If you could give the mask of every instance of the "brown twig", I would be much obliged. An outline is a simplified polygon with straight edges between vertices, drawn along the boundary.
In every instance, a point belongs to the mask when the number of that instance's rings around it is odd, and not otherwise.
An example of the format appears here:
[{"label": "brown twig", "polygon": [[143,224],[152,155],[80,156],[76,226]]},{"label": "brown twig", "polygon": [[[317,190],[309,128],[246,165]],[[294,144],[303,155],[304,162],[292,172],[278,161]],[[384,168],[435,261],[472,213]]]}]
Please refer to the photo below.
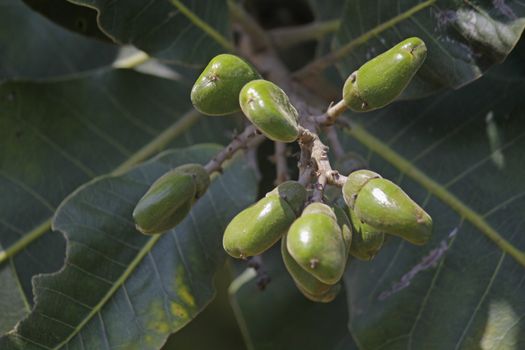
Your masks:
[{"label": "brown twig", "polygon": [[313,174],[313,169],[311,161],[311,151],[309,147],[306,147],[299,139],[300,150],[301,148],[300,158],[298,164],[299,171],[299,175],[298,182],[302,184],[305,188],[311,181]]},{"label": "brown twig", "polygon": [[[317,134],[303,128],[300,138],[300,143],[301,147],[308,148],[310,155],[310,162],[313,163],[314,169],[318,179],[317,184],[320,184],[322,188],[316,189],[322,192],[326,184],[342,187],[346,181],[346,177],[338,173],[338,171],[332,169],[327,153],[329,148],[322,142]],[[324,178],[320,182],[319,178]]]},{"label": "brown twig", "polygon": [[222,166],[224,162],[232,157],[235,153],[241,149],[245,148],[247,144],[256,141],[260,141],[264,140],[264,136],[260,135],[260,132],[253,125],[249,125],[242,133],[235,136],[231,143],[228,145],[204,166],[205,170],[210,174],[217,171],[220,172],[222,171]]}]

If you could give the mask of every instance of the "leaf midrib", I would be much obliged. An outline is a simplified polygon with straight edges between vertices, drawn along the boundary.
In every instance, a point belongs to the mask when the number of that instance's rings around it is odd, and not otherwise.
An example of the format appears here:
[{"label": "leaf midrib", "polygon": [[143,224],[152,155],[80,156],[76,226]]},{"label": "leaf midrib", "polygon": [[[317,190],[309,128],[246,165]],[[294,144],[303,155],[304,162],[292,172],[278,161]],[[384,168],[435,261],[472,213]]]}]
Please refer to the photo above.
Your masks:
[{"label": "leaf midrib", "polygon": [[209,25],[187,7],[179,0],[169,0],[187,19],[213,39],[218,43],[224,48],[229,51],[234,51],[235,49],[231,42],[226,39],[223,35]]},{"label": "leaf midrib", "polygon": [[54,349],[59,349],[68,342],[95,316],[115,293],[124,283],[142,260],[152,249],[159,239],[163,237],[162,235],[157,235],[152,237],[151,237],[131,262],[128,267],[120,277],[116,281],[100,301],[93,308],[79,324],[78,324],[67,338],[53,348]]},{"label": "leaf midrib", "polygon": [[437,0],[428,0],[418,4],[407,10],[367,31],[344,45],[311,62],[293,74],[297,78],[307,77],[310,72],[319,72],[325,69],[332,64],[340,60],[346,56],[355,48],[363,44],[375,36],[391,28],[400,22],[409,18],[416,13],[433,5]]},{"label": "leaf midrib", "polygon": [[386,144],[371,134],[363,127],[357,123],[353,123],[349,134],[362,144],[387,161],[400,171],[417,182],[430,193],[447,205],[479,230],[483,234],[492,241],[501,249],[516,260],[521,265],[525,268],[525,252],[521,251],[504,238],[500,233],[487,223],[483,216],[472,209],[444,187],[431,178],[409,161],[393,150]]},{"label": "leaf midrib", "polygon": [[[202,115],[192,108],[190,111],[185,114],[160,134],[132,155],[112,171],[108,174],[115,176],[121,175],[133,167],[164,148],[174,139],[197,122]],[[0,252],[0,264],[14,256],[27,247],[27,246],[50,230],[52,217],[48,217],[40,225],[30,231],[21,238],[7,248]]]}]

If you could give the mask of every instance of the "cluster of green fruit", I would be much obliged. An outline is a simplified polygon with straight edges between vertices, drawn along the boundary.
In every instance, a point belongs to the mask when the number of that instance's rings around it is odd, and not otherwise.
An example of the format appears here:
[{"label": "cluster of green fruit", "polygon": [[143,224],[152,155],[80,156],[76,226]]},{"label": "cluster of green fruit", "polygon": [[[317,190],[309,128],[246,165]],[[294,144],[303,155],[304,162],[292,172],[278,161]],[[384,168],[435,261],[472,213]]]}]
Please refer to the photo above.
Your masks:
[{"label": "cluster of green fruit", "polygon": [[197,80],[192,89],[191,98],[193,104],[201,113],[209,115],[228,115],[241,110],[254,125],[271,140],[285,142],[293,142],[299,137],[299,128],[298,113],[283,90],[272,82],[262,79],[258,72],[249,64],[239,57],[228,54],[221,54],[212,59]]},{"label": "cluster of green fruit", "polygon": [[[340,289],[339,283],[350,256],[363,260],[370,260],[378,253],[387,234],[398,236],[414,244],[421,245],[429,240],[432,229],[432,221],[429,215],[403,192],[397,185],[369,170],[360,170],[350,173],[342,189],[345,206],[329,205],[322,202],[312,202],[307,190],[300,182],[290,181],[281,184],[252,206],[239,213],[226,228],[223,240],[224,249],[234,258],[245,258],[261,254],[282,239],[281,249],[284,262],[300,291],[311,300],[325,302],[333,300]],[[191,93],[191,99],[196,109],[207,115],[227,115],[241,110],[255,127],[271,140],[283,142],[294,142],[300,137],[302,128],[297,111],[284,91],[273,83],[263,79],[253,67],[241,58],[227,53],[214,57],[196,81]],[[364,64],[346,80],[343,90],[343,100],[347,108],[361,112],[383,107],[400,95],[424,61],[426,54],[425,44],[419,38],[410,38]],[[165,232],[176,226],[188,214],[196,200],[204,194],[210,183],[210,170],[198,164],[186,164],[173,169],[159,178],[139,201],[133,213],[137,229],[145,234],[157,234]]]},{"label": "cluster of green fruit", "polygon": [[[191,94],[191,100],[196,109],[206,115],[228,115],[242,110],[246,117],[269,139],[282,142],[293,142],[298,138],[300,131],[298,113],[283,90],[272,82],[262,79],[259,73],[249,64],[239,57],[228,54],[221,54],[212,59],[194,84]],[[386,106],[397,98],[407,86],[426,58],[426,46],[422,40],[414,37],[405,40],[378,56],[367,62],[348,77],[343,88],[343,100],[347,108],[360,112],[369,111]]]},{"label": "cluster of green fruit", "polygon": [[229,255],[236,258],[245,258],[261,254],[281,239],[281,253],[286,266],[298,288],[305,296],[314,301],[327,302],[333,300],[340,288],[339,283],[348,261],[349,255],[361,260],[371,260],[382,247],[386,234],[398,236],[413,244],[420,245],[425,244],[430,238],[432,230],[432,218],[419,206],[398,186],[376,173],[366,170],[358,170],[349,175],[342,192],[347,207],[331,206],[320,202],[308,203],[308,193],[302,185],[294,181],[289,181],[281,184],[252,206],[239,213],[226,228],[222,244]]}]

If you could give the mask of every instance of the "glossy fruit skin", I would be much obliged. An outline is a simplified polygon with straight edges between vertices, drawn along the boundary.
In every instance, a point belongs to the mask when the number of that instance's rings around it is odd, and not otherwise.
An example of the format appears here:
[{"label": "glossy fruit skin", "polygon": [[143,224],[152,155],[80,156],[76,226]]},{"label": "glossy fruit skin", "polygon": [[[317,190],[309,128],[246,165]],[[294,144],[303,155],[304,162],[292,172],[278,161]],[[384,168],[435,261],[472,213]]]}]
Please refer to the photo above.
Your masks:
[{"label": "glossy fruit skin", "polygon": [[284,91],[272,82],[261,79],[251,81],[244,86],[241,91],[239,97],[239,103],[243,112],[250,121],[266,136],[273,141],[288,142],[293,142],[299,137],[298,112],[290,102],[288,97]]},{"label": "glossy fruit skin", "polygon": [[333,210],[336,216],[338,225],[341,229],[342,234],[348,253],[351,247],[353,234],[352,224],[346,213],[345,209],[335,206]]},{"label": "glossy fruit skin", "polygon": [[378,253],[382,247],[385,239],[385,234],[376,230],[376,229],[362,222],[356,217],[354,212],[350,209],[350,219],[352,226],[353,235],[352,236],[352,241],[349,252],[351,256],[360,260],[368,261],[373,259]]},{"label": "glossy fruit skin", "polygon": [[305,297],[314,302],[327,303],[331,302],[332,301],[336,298],[339,293],[341,289],[341,287],[340,282],[336,284],[331,286],[331,288],[327,291],[323,293],[319,294],[313,294],[309,293],[300,285],[296,285],[298,289]]},{"label": "glossy fruit skin", "polygon": [[[347,250],[341,230],[333,216],[316,210],[312,213],[308,213],[308,206],[301,216],[292,225],[288,231],[287,238],[287,249],[290,254],[299,265],[323,283],[330,284],[334,284],[339,281],[345,269],[347,258]],[[330,211],[330,207],[326,206]]]},{"label": "glossy fruit skin", "polygon": [[308,298],[311,300],[319,302],[328,302],[334,299],[340,289],[340,286],[326,284],[320,281],[300,266],[288,252],[286,240],[287,235],[284,235],[281,241],[281,254],[287,270],[291,276],[299,290]]},{"label": "glossy fruit skin", "polygon": [[352,172],[348,175],[347,180],[344,185],[342,191],[345,202],[349,207],[349,208],[353,209],[355,200],[359,192],[364,185],[370,180],[376,178],[381,178],[381,175],[369,170],[363,169]]},{"label": "glossy fruit skin", "polygon": [[[147,192],[138,202],[133,212],[133,216],[137,229],[144,234],[158,234],[169,230],[176,226],[189,212],[198,195],[202,195],[206,189],[209,182],[209,177],[207,182],[203,179],[202,166],[195,164],[190,164],[173,169],[165,174],[153,183]],[[200,180],[196,181],[197,176]]]},{"label": "glossy fruit skin", "polygon": [[230,54],[220,54],[212,59],[196,81],[191,92],[191,100],[195,108],[202,113],[208,115],[226,115],[234,113],[240,110],[238,98],[242,87],[251,80],[259,79],[260,75],[252,66],[241,58]]},{"label": "glossy fruit skin", "polygon": [[282,183],[275,188],[273,190],[266,194],[266,197],[274,195],[277,195],[284,199],[295,213],[297,217],[299,217],[303,209],[304,204],[308,195],[305,187],[296,181],[287,181]]},{"label": "glossy fruit skin", "polygon": [[427,49],[425,44],[420,38],[412,37],[401,42],[390,49],[362,65],[356,72],[352,73],[346,81],[343,90],[343,98],[350,109],[359,112],[365,112],[386,106],[397,98],[404,90],[423,63],[426,57]]},{"label": "glossy fruit skin", "polygon": [[[223,247],[230,256],[237,258],[244,258],[260,254],[269,248],[278,241],[297,217],[296,211],[291,207],[298,206],[298,203],[306,201],[306,191],[303,186],[296,182],[291,181],[282,184],[278,186],[278,190],[270,192],[266,196],[250,207],[246,208],[233,218],[226,228],[223,238]],[[301,192],[298,186],[302,188]]]},{"label": "glossy fruit skin", "polygon": [[386,179],[372,179],[361,189],[355,201],[354,209],[356,217],[363,222],[379,231],[392,235],[398,236],[416,245],[422,245],[428,242],[431,236],[432,230],[432,218],[398,186],[392,182]]},{"label": "glossy fruit skin", "polygon": [[209,175],[202,165],[198,164],[186,164],[176,168],[177,172],[188,175],[192,176],[196,186],[196,199],[202,197],[208,188],[210,184],[210,177]]}]

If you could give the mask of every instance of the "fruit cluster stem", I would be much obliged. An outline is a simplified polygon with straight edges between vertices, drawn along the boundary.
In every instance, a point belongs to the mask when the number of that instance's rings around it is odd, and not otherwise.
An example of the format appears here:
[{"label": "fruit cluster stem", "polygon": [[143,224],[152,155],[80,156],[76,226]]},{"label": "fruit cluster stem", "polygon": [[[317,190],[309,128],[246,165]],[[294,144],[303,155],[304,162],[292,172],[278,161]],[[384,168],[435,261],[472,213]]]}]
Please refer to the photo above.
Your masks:
[{"label": "fruit cluster stem", "polygon": [[235,153],[244,148],[246,148],[249,143],[259,143],[256,141],[261,141],[265,139],[253,125],[249,125],[251,126],[246,127],[243,132],[235,136],[233,140],[226,147],[207,163],[204,167],[208,174],[212,174],[214,172],[222,172],[222,166],[224,162],[232,157]]},{"label": "fruit cluster stem", "polygon": [[302,160],[307,164],[311,164],[314,172],[317,178],[314,194],[314,200],[321,200],[326,184],[342,187],[346,181],[346,177],[342,175],[336,170],[332,169],[328,156],[328,147],[322,142],[317,134],[307,129],[303,128],[301,131],[300,142],[301,150],[305,149],[304,153],[306,158],[310,158]]},{"label": "fruit cluster stem", "polygon": [[[241,38],[239,44],[242,54],[254,64],[258,70],[286,91],[292,103],[297,109],[300,115],[301,133],[298,141],[301,148],[301,156],[299,162],[299,182],[305,186],[311,183],[312,176],[316,175],[316,182],[314,196],[321,201],[326,184],[342,187],[347,178],[331,168],[327,153],[329,148],[321,141],[317,133],[319,128],[332,126],[341,114],[348,109],[343,100],[333,104],[323,113],[320,109],[312,107],[321,102],[319,98],[313,95],[303,86],[292,80],[291,73],[279,58],[272,41],[266,33],[258,24],[242,7],[230,0],[229,5],[233,21],[237,24],[241,32]],[[330,138],[335,151],[341,153],[342,149],[336,137],[332,134]]]}]

